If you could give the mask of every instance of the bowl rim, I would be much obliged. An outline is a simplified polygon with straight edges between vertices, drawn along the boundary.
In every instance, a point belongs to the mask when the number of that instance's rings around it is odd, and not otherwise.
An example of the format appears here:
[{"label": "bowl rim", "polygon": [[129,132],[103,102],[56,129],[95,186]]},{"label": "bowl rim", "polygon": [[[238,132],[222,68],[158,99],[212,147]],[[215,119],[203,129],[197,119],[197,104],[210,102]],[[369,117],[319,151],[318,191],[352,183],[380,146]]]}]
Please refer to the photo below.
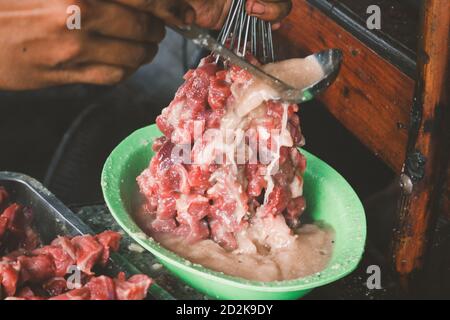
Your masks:
[{"label": "bowl rim", "polygon": [[340,188],[345,194],[343,198],[346,202],[347,214],[351,217],[353,225],[361,227],[352,229],[350,250],[352,254],[346,259],[344,264],[334,267],[331,263],[322,271],[299,279],[269,282],[254,281],[224,274],[193,263],[169,250],[163,247],[153,239],[145,234],[135,222],[128,212],[121,196],[122,173],[133,153],[137,152],[143,147],[149,147],[155,138],[163,136],[155,124],[137,130],[121,142],[112,152],[105,163],[101,178],[101,185],[105,201],[113,217],[125,232],[139,244],[158,258],[186,272],[192,273],[205,279],[248,290],[256,290],[266,292],[287,292],[308,290],[331,283],[346,276],[356,269],[363,255],[366,238],[366,219],[364,209],[360,200],[351,186],[335,169],[302,148],[302,152],[308,159],[310,163],[312,159],[318,165],[326,169],[327,177],[333,177],[333,182],[338,184],[335,188]]}]

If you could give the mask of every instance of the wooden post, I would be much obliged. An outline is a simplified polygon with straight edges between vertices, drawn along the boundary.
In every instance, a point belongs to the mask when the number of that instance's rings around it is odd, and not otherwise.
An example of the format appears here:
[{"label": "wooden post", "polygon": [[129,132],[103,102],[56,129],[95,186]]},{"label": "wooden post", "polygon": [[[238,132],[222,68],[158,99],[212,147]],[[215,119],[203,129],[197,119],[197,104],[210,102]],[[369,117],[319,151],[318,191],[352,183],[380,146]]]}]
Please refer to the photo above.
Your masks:
[{"label": "wooden post", "polygon": [[394,268],[399,277],[404,289],[412,289],[412,280],[416,272],[422,269],[427,250],[427,246],[430,242],[435,222],[438,214],[439,202],[447,173],[449,146],[448,136],[449,124],[449,111],[446,93],[448,89],[448,60],[450,1],[434,0],[424,0],[421,17],[421,35],[418,53],[418,74],[411,116],[411,124],[405,162],[401,176],[402,190],[397,223],[393,238],[392,255]]}]

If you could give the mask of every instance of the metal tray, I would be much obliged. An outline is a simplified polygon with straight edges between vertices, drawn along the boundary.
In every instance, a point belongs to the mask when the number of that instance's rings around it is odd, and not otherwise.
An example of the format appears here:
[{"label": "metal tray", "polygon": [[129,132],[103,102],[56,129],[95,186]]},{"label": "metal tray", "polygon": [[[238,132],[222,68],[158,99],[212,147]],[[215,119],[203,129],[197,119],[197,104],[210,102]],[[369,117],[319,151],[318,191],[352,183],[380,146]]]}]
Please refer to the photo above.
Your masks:
[{"label": "metal tray", "polygon": [[[34,216],[33,224],[41,239],[44,244],[48,244],[58,236],[67,236],[71,237],[79,235],[89,234],[93,234],[92,230],[68,208],[40,183],[31,177],[22,174],[10,172],[0,172],[0,186],[4,186],[10,195],[10,200],[31,208]],[[98,273],[114,277],[121,271],[125,272],[128,277],[134,274],[142,273],[133,265],[120,255],[112,252],[109,264],[105,268],[97,269]],[[147,299],[170,300],[174,299],[169,293],[154,283],[149,290],[149,294]]]}]

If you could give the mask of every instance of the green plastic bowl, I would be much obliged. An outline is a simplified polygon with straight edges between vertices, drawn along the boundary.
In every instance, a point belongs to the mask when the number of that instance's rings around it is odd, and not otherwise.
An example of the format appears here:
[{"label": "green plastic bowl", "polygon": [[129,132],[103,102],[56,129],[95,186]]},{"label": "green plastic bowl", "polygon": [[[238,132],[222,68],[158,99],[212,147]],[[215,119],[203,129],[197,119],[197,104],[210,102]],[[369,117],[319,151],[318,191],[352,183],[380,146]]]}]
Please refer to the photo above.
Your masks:
[{"label": "green plastic bowl", "polygon": [[349,184],[333,169],[318,158],[303,150],[308,162],[304,187],[307,204],[307,213],[314,221],[321,221],[332,226],[335,232],[335,246],[331,261],[326,269],[319,273],[295,280],[272,282],[264,282],[250,281],[216,272],[192,263],[159,245],[156,241],[146,236],[134,221],[130,213],[134,210],[134,200],[138,191],[136,177],[147,167],[152,156],[151,145],[156,137],[161,137],[161,132],[153,125],[137,131],[127,138],[112,152],[103,169],[102,180],[103,193],[107,204],[113,216],[124,230],[139,244],[158,258],[164,266],[189,285],[207,295],[219,299],[298,299],[313,289],[333,282],[346,276],[356,268],[363,254],[366,235],[366,223],[364,209],[358,197]]}]

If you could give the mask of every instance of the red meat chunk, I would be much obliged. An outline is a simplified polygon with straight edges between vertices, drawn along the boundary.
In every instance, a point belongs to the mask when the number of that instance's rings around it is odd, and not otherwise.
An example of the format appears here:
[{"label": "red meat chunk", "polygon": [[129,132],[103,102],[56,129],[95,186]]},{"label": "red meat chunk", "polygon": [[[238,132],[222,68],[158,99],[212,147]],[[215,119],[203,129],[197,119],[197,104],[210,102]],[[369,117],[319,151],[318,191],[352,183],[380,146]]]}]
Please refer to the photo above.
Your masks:
[{"label": "red meat chunk", "polygon": [[104,276],[94,277],[88,282],[86,286],[90,291],[90,300],[116,300],[116,290],[114,280],[108,277]]},{"label": "red meat chunk", "polygon": [[290,192],[286,190],[286,189],[279,186],[275,186],[272,192],[269,196],[269,199],[265,210],[265,214],[278,215],[282,213],[286,208],[290,197]]},{"label": "red meat chunk", "polygon": [[20,278],[22,283],[23,282],[39,283],[52,278],[55,274],[56,270],[54,262],[52,258],[48,255],[40,254],[42,255],[38,255],[30,257],[24,256],[20,256],[17,260],[21,266]]},{"label": "red meat chunk", "polygon": [[64,277],[67,272],[69,267],[76,264],[76,260],[65,252],[64,249],[58,246],[45,246],[47,247],[40,248],[33,251],[33,254],[42,255],[46,255],[52,258],[54,265],[54,275],[57,277]]},{"label": "red meat chunk", "polygon": [[36,248],[39,244],[39,239],[37,235],[31,227],[32,221],[32,215],[30,210],[14,203],[5,209],[0,218],[0,251],[10,252],[22,248],[29,250]]},{"label": "red meat chunk", "polygon": [[11,260],[7,258],[3,258],[0,262],[0,284],[3,289],[4,295],[9,296],[13,296],[16,292],[19,280],[21,266],[18,262]]},{"label": "red meat chunk", "polygon": [[87,274],[92,274],[91,270],[94,265],[102,258],[103,254],[103,246],[96,240],[94,236],[87,235],[89,236],[78,236],[70,240],[76,249],[76,263],[79,269],[83,272]]},{"label": "red meat chunk", "polygon": [[227,101],[231,94],[230,84],[226,82],[225,78],[226,72],[225,75],[222,71],[217,74],[217,77],[213,77],[210,84],[208,100],[209,105],[213,110],[217,110],[224,109]]},{"label": "red meat chunk", "polygon": [[44,283],[43,282],[42,288],[46,291],[49,296],[57,296],[62,294],[68,290],[68,287],[66,279],[62,277],[56,277],[51,279]]},{"label": "red meat chunk", "polygon": [[118,233],[113,231],[106,231],[96,236],[97,241],[103,246],[103,252],[100,261],[101,265],[106,265],[109,259],[110,253],[112,251],[118,251],[120,243],[121,237],[122,236]]},{"label": "red meat chunk", "polygon": [[[296,149],[305,143],[300,128],[300,120],[297,114],[298,106],[275,100],[260,101],[260,105],[241,116],[237,110],[241,106],[236,104],[245,94],[245,90],[255,83],[250,73],[236,66],[223,70],[216,65],[213,58],[209,57],[203,60],[198,69],[189,71],[185,76],[185,82],[176,93],[175,98],[157,119],[157,124],[164,136],[155,142],[153,149],[156,153],[148,167],[137,179],[140,190],[145,198],[145,210],[153,220],[150,227],[156,232],[172,233],[184,237],[190,242],[210,238],[229,250],[235,250],[239,245],[235,235],[250,225],[248,220],[257,215],[261,218],[280,216],[285,218],[276,220],[294,227],[298,225],[300,216],[305,207],[302,187],[298,183],[306,169],[306,158]],[[244,154],[244,163],[231,164],[226,160],[234,162],[238,152],[222,151],[231,145],[214,136],[213,132],[220,133],[230,126],[236,135],[240,131],[246,131],[241,140],[249,149]],[[177,154],[179,145],[187,146],[190,153]],[[262,150],[256,150],[250,143],[254,140],[263,145]],[[274,158],[278,161],[277,172],[271,164]],[[258,64],[253,57],[248,56],[249,61]],[[283,140],[275,137],[282,131]]]},{"label": "red meat chunk", "polygon": [[304,197],[300,197],[293,199],[289,202],[287,207],[286,220],[291,227],[297,227],[299,224],[299,218],[306,208],[306,201]]},{"label": "red meat chunk", "polygon": [[153,281],[148,277],[144,275],[135,275],[127,280],[125,279],[125,275],[121,272],[115,280],[114,280],[116,288],[116,295],[118,300],[141,300],[145,298],[150,287]]},{"label": "red meat chunk", "polygon": [[71,259],[76,261],[77,256],[76,255],[76,249],[69,238],[65,237],[57,237],[56,239],[52,241],[51,246],[56,246],[61,248],[67,256],[69,256]]},{"label": "red meat chunk", "polygon": [[152,225],[151,225],[154,230],[158,232],[168,232],[176,230],[177,226],[177,221],[176,223],[175,219],[167,219],[165,220],[157,218],[152,223]]},{"label": "red meat chunk", "polygon": [[[15,300],[116,300],[119,293],[121,299],[142,299],[146,297],[147,291],[151,283],[151,279],[143,275],[132,276],[127,282],[124,275],[120,275],[117,280],[105,276],[93,277],[91,270],[94,265],[98,264],[105,265],[109,259],[110,251],[118,251],[121,238],[119,233],[111,231],[106,231],[95,236],[79,236],[72,239],[65,237],[59,237],[52,241],[50,245],[37,248],[40,239],[31,227],[32,217],[31,211],[16,204],[8,206],[0,217],[0,237],[8,254],[0,259],[0,299]],[[80,285],[86,284],[78,289],[68,291],[68,267],[76,265],[82,272]],[[0,188],[0,200],[5,204],[7,196],[3,188]]]},{"label": "red meat chunk", "polygon": [[53,297],[52,297],[48,300],[90,300],[91,296],[90,288],[86,287],[82,287],[84,288],[76,289],[72,290],[63,294]]}]

